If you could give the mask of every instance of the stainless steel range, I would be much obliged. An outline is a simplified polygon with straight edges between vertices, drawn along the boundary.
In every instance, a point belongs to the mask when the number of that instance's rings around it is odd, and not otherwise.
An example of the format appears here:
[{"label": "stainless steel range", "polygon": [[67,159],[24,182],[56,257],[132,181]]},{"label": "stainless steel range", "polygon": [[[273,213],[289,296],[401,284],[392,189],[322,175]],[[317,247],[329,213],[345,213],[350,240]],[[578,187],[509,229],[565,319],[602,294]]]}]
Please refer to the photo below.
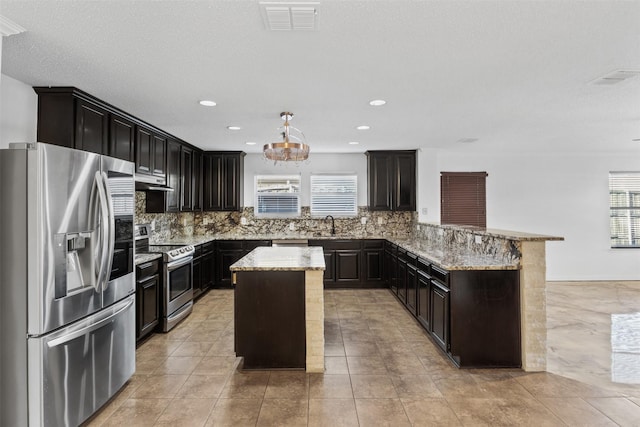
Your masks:
[{"label": "stainless steel range", "polygon": [[162,253],[163,274],[162,297],[162,331],[167,332],[188,316],[192,312],[193,300],[193,257],[195,250],[192,245],[166,245],[162,244],[148,245],[151,234],[151,224],[140,224],[135,226],[136,253]]}]

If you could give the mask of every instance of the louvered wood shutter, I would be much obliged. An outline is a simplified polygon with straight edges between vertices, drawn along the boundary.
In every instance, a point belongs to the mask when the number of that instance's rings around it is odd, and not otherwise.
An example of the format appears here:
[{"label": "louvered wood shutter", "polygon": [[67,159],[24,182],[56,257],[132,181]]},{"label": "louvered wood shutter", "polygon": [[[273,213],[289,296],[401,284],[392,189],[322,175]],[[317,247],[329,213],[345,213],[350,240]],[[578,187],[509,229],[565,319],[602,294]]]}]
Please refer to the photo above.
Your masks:
[{"label": "louvered wood shutter", "polygon": [[486,228],[486,177],[488,176],[486,172],[441,172],[441,224],[469,225]]}]

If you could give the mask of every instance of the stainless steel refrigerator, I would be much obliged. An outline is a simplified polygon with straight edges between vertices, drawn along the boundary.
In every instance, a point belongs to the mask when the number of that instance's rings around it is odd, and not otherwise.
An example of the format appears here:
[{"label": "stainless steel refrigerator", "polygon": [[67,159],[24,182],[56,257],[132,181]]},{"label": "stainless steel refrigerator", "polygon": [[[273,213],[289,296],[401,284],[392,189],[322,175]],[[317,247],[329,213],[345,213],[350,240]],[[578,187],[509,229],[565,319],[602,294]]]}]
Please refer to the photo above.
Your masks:
[{"label": "stainless steel refrigerator", "polygon": [[0,152],[0,426],[76,426],[88,418],[123,386],[135,371],[135,291],[133,234],[135,194],[133,163],[95,154],[41,143],[13,144]]}]

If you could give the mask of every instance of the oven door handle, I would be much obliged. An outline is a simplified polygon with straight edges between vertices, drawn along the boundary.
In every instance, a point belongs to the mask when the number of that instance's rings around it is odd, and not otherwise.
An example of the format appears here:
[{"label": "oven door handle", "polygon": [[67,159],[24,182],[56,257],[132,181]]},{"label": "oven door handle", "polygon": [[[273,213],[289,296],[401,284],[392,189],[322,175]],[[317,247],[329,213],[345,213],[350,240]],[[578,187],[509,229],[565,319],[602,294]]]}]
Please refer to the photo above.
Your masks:
[{"label": "oven door handle", "polygon": [[177,269],[185,265],[192,263],[193,259],[192,255],[189,257],[184,258],[168,263],[167,265],[167,269],[169,272]]}]

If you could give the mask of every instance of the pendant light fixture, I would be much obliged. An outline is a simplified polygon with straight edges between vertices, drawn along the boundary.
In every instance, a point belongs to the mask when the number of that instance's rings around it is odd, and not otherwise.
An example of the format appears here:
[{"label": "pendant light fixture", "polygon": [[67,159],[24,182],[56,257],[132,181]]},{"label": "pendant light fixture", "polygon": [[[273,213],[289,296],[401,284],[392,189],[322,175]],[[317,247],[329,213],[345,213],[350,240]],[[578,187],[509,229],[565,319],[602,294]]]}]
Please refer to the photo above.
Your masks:
[{"label": "pendant light fixture", "polygon": [[310,148],[306,143],[306,139],[303,133],[297,128],[290,126],[289,121],[293,118],[293,113],[287,112],[283,112],[279,115],[285,122],[283,126],[277,129],[282,138],[282,141],[264,144],[263,151],[265,159],[274,161],[274,165],[279,161],[287,161],[300,162],[308,159]]}]

